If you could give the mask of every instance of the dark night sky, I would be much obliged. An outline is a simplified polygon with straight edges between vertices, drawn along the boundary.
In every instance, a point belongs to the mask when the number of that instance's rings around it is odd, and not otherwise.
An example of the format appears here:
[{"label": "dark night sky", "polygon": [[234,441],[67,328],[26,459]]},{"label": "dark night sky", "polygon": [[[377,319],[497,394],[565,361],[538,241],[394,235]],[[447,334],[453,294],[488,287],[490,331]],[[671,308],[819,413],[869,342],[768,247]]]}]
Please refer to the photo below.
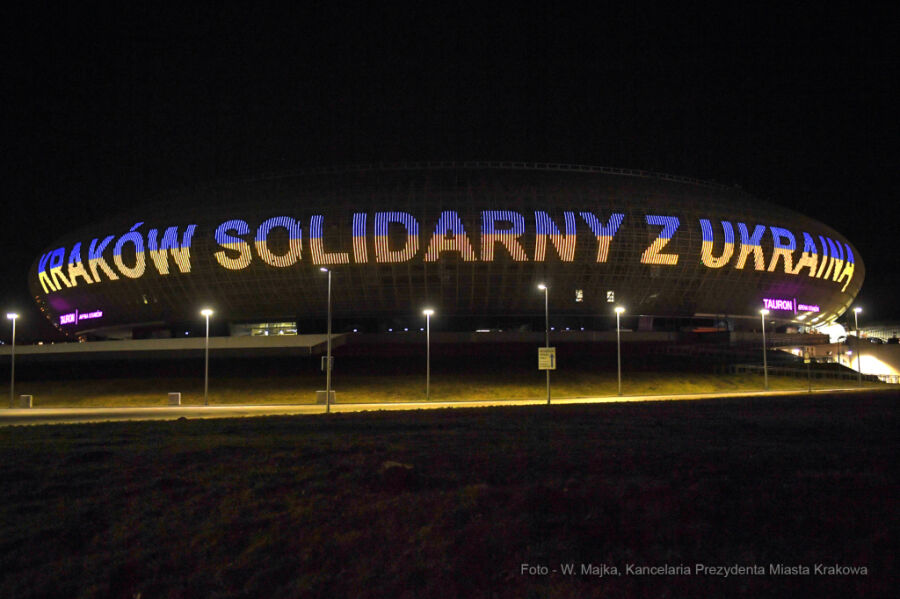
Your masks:
[{"label": "dark night sky", "polygon": [[662,13],[651,4],[628,3],[615,10],[588,13],[547,6],[538,11],[494,9],[485,6],[361,11],[349,4],[325,3],[288,14],[252,7],[239,9],[190,7],[166,14],[147,4],[132,8],[66,6],[55,10],[23,7],[4,14],[3,176],[6,208],[2,230],[2,307],[18,307],[26,323],[40,320],[27,295],[26,272],[38,252],[62,233],[163,192],[223,178],[326,164],[411,160],[512,160],[564,162],[651,170],[724,182],[802,212],[837,228],[859,247],[868,272],[859,302],[873,320],[900,319],[900,303],[894,299],[900,267],[896,247],[898,168],[898,8],[861,14],[858,3],[832,8],[766,10],[748,2],[741,10],[712,8]]}]

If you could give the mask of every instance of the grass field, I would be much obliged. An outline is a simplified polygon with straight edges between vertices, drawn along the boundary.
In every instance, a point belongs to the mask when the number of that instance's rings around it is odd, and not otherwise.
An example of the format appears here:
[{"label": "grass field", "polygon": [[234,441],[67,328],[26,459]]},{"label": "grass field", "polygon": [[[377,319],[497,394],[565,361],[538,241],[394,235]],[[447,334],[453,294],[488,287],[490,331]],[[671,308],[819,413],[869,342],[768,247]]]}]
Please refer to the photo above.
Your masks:
[{"label": "grass field", "polygon": [[[184,405],[199,405],[203,403],[203,378],[125,378],[20,382],[16,392],[34,395],[34,407],[77,407],[162,406],[167,404],[167,392],[180,391]],[[217,377],[210,381],[210,403],[215,404],[293,404],[314,402],[316,390],[325,388],[324,377],[316,373],[288,377]],[[435,401],[458,401],[476,399],[538,399],[545,396],[545,375],[536,371],[499,372],[488,374],[435,376],[432,381],[431,398]],[[762,390],[763,376],[750,374],[671,373],[637,372],[624,377],[623,390],[624,395],[649,395]],[[425,397],[424,376],[396,375],[349,375],[335,374],[334,387],[338,403],[355,403],[423,401]],[[566,398],[617,395],[616,373],[577,371],[552,375],[552,395],[557,398]],[[769,381],[772,390],[806,390],[806,378],[770,376]],[[856,381],[822,378],[811,381],[814,389],[856,386]],[[866,386],[876,388],[885,386],[879,383],[863,382]]]},{"label": "grass field", "polygon": [[[0,428],[0,515],[0,597],[56,597],[568,597],[893,596],[897,582],[898,392],[876,391],[851,394],[579,406],[505,408],[238,419]],[[765,566],[767,575],[624,576],[626,565],[698,564]],[[771,564],[866,566],[868,575],[769,575]],[[559,564],[615,565],[622,576],[562,575]],[[545,575],[522,574],[523,563],[557,569]]]}]

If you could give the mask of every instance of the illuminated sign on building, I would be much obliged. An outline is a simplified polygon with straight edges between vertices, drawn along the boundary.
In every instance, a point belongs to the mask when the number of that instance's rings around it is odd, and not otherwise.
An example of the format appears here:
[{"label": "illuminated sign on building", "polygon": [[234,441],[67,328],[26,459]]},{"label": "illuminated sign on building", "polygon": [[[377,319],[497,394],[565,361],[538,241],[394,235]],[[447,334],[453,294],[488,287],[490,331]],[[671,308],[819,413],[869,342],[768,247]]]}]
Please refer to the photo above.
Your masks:
[{"label": "illuminated sign on building", "polygon": [[798,312],[819,312],[821,308],[817,305],[805,304],[797,302],[796,298],[789,299],[769,298],[763,298],[763,307],[770,310]]},{"label": "illuminated sign on building", "polygon": [[763,300],[764,308],[771,310],[790,311],[795,311],[795,300],[789,299],[778,299],[764,298]]},{"label": "illuminated sign on building", "polygon": [[74,312],[60,315],[59,320],[59,325],[77,324],[78,322],[100,318],[104,315],[101,310],[97,310],[90,312],[83,312],[79,313],[77,310]]},{"label": "illuminated sign on building", "polygon": [[[219,245],[212,255],[219,267],[233,271],[245,269],[256,260],[273,269],[293,268],[303,262],[316,266],[342,264],[434,262],[445,256],[467,262],[492,262],[496,259],[542,263],[552,258],[568,263],[586,254],[594,265],[606,263],[627,215],[621,212],[562,211],[555,217],[545,211],[483,210],[464,220],[457,211],[447,210],[433,221],[421,223],[414,215],[403,211],[358,213],[337,222],[318,213],[307,219],[273,215],[255,226],[242,219],[226,219],[213,230],[202,232]],[[706,268],[757,271],[830,281],[845,291],[855,275],[854,254],[848,245],[827,237],[762,224],[700,219],[692,223],[700,231],[690,231],[693,225],[674,215],[648,214],[629,225],[646,231],[646,240],[634,259],[651,267],[675,268],[696,261]],[[51,250],[39,257],[37,281],[46,294],[84,285],[139,278],[149,273],[161,276],[191,273],[196,224],[150,229],[143,233],[144,222],[138,222],[126,232]],[[680,256],[678,237],[703,240],[696,256]],[[348,227],[343,248],[330,239],[326,249],[326,229]],[[773,299],[773,310],[801,310],[795,300]],[[286,243],[274,241],[272,237],[287,238]]]}]

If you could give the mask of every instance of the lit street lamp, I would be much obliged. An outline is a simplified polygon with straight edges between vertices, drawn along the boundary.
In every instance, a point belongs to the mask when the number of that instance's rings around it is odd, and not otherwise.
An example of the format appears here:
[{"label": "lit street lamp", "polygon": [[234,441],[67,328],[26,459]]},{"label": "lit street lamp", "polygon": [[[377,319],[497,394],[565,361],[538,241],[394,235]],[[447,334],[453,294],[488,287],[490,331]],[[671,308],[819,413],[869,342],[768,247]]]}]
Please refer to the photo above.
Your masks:
[{"label": "lit street lamp", "polygon": [[861,344],[860,333],[858,323],[858,315],[863,309],[859,307],[855,307],[853,311],[854,315],[856,332],[857,356],[858,384],[860,387],[862,382],[861,377],[861,352],[862,348]]},{"label": "lit street lamp", "polygon": [[319,270],[328,274],[327,314],[327,336],[326,373],[326,413],[330,413],[331,385],[331,380],[332,360],[331,356],[332,348],[332,328],[331,305],[332,273],[330,269],[322,267]]},{"label": "lit street lamp", "polygon": [[622,393],[621,358],[620,329],[620,315],[626,311],[624,307],[618,306],[615,308],[617,328],[617,356],[618,378],[618,395],[621,397]]},{"label": "lit street lamp", "polygon": [[209,353],[209,320],[214,311],[208,308],[203,308],[200,313],[205,317],[206,326],[205,339],[205,358],[204,381],[204,405],[209,406],[208,391],[208,373],[209,359],[208,361]]},{"label": "lit street lamp", "polygon": [[18,313],[7,313],[7,318],[12,321],[12,332],[11,355],[11,369],[10,390],[9,407],[14,408],[14,396],[15,362],[15,336],[16,320],[18,317]]},{"label": "lit street lamp", "polygon": [[[549,319],[548,288],[544,283],[538,284],[538,289],[544,291],[545,303],[545,347],[549,349]],[[550,370],[546,369],[546,386],[547,404],[550,405],[551,401],[550,374]]]},{"label": "lit street lamp", "polygon": [[423,313],[426,317],[426,401],[430,401],[430,318],[434,313],[434,309],[423,309]]},{"label": "lit street lamp", "polygon": [[769,388],[768,382],[767,367],[766,345],[765,332],[765,318],[769,313],[769,309],[761,309],[760,312],[761,316],[762,328],[763,356],[764,376],[764,387],[767,392]]}]

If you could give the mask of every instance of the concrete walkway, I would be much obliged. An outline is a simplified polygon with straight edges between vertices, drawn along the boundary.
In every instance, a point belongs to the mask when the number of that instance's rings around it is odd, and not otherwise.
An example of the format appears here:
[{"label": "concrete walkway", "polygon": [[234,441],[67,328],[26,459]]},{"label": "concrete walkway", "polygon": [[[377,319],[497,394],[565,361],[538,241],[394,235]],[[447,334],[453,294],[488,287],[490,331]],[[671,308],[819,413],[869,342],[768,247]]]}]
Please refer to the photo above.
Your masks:
[{"label": "concrete walkway", "polygon": [[[326,406],[311,404],[291,405],[224,405],[202,406],[96,408],[52,408],[0,409],[0,426],[81,423],[116,421],[173,420],[180,418],[199,419],[323,414]],[[757,391],[660,395],[645,395],[563,398],[551,400],[554,405],[658,401],[683,401],[722,398],[796,396],[809,396],[809,393],[798,390],[782,391]],[[332,413],[342,413],[390,410],[394,411],[447,408],[477,408],[484,407],[542,405],[546,403],[545,399],[527,400],[482,400],[447,402],[417,402],[336,404],[331,406]],[[811,394],[843,392],[848,393],[877,393],[900,390],[896,388],[877,389],[852,387],[846,388],[814,389]]]}]

